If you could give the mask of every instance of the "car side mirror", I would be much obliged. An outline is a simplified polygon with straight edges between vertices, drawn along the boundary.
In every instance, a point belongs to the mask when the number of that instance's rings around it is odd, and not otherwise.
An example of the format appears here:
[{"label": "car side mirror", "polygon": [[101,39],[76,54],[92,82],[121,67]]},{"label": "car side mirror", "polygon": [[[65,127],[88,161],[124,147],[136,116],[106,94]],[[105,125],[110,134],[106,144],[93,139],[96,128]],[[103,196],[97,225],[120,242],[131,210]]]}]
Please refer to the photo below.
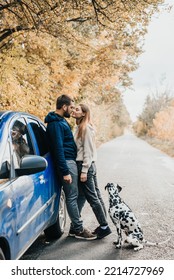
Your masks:
[{"label": "car side mirror", "polygon": [[45,158],[42,157],[37,155],[25,155],[21,160],[20,164],[20,168],[15,169],[17,175],[20,176],[25,175],[29,175],[37,173],[43,171],[47,168],[48,164]]},{"label": "car side mirror", "polygon": [[8,179],[10,175],[10,171],[9,166],[7,161],[3,162],[1,167],[0,174],[0,179]]}]

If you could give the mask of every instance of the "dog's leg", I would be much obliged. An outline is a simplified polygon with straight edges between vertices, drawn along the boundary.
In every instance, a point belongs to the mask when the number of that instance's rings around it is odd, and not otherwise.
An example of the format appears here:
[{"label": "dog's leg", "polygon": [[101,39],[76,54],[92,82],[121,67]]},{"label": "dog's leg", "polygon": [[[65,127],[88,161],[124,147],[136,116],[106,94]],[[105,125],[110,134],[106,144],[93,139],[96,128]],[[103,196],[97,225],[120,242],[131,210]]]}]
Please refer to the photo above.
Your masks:
[{"label": "dog's leg", "polygon": [[121,226],[119,222],[116,224],[117,235],[118,233],[118,238],[116,242],[114,242],[112,243],[116,246],[114,247],[120,249],[122,245],[122,237]]},{"label": "dog's leg", "polygon": [[127,242],[132,245],[135,246],[134,251],[138,251],[142,249],[144,248],[142,247],[144,247],[142,243],[140,243],[140,241],[134,237],[130,236],[128,237],[127,238]]},{"label": "dog's leg", "polygon": [[[119,241],[118,235],[117,233],[117,237],[116,241],[113,242],[114,245],[118,245]],[[117,229],[117,225],[114,221],[114,223],[116,227],[116,231]],[[118,234],[118,231],[117,232]]]},{"label": "dog's leg", "polygon": [[[138,247],[136,247],[134,248],[134,251],[138,251],[144,248],[144,246],[141,243],[139,243]],[[137,245],[136,246],[137,246]]]}]

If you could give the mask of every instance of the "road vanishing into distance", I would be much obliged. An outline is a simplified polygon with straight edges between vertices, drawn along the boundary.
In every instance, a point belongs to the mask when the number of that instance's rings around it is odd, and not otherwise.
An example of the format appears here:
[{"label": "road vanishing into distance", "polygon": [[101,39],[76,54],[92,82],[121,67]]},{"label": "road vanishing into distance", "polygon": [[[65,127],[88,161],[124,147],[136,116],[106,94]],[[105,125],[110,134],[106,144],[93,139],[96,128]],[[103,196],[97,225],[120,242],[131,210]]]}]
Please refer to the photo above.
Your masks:
[{"label": "road vanishing into distance", "polygon": [[[98,180],[103,198],[108,210],[108,194],[104,189],[105,185],[109,182],[119,183],[123,188],[120,196],[133,211],[140,222],[144,232],[144,238],[152,242],[158,242],[166,240],[170,237],[170,240],[165,244],[157,246],[145,246],[142,250],[135,252],[130,245],[124,245],[122,249],[115,249],[113,243],[116,239],[116,230],[108,215],[108,222],[113,232],[104,239],[90,241],[80,240],[73,237],[67,237],[69,229],[69,217],[67,220],[65,232],[59,240],[48,242],[43,233],[29,249],[21,259],[26,260],[174,260],[174,159],[168,156],[127,131],[124,135],[117,138],[100,146],[98,150],[97,171],[98,169]],[[82,215],[84,222],[84,226],[92,230],[98,226],[96,219],[89,205],[86,202]]]}]

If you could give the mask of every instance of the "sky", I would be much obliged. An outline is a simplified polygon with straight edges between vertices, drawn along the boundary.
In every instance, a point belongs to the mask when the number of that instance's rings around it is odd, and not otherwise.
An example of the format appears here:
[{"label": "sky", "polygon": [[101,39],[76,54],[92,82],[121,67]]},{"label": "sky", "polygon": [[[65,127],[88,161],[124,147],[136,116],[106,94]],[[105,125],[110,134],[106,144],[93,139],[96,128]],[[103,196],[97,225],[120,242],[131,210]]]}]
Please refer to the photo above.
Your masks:
[{"label": "sky", "polygon": [[[174,95],[174,6],[170,13],[164,11],[157,15],[154,15],[152,20],[148,28],[148,32],[145,37],[145,43],[143,48],[144,52],[138,59],[139,67],[136,71],[131,74],[131,76],[133,79],[133,90],[126,90],[123,95],[123,99],[132,120],[135,121],[138,115],[142,112],[144,103],[147,95],[152,94],[156,91],[160,92],[162,88],[163,89],[168,89]],[[165,4],[174,4],[174,0],[166,0]]]}]

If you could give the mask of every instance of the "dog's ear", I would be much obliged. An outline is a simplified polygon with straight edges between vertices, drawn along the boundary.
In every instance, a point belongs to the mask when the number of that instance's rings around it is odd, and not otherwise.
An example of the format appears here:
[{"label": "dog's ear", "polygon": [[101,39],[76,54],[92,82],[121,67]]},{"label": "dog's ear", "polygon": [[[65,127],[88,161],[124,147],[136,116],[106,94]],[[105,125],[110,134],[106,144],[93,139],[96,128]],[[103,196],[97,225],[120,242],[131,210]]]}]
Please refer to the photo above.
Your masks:
[{"label": "dog's ear", "polygon": [[107,189],[110,184],[108,183],[105,187],[105,191]]},{"label": "dog's ear", "polygon": [[117,184],[118,192],[121,192],[122,188],[121,186]]}]

